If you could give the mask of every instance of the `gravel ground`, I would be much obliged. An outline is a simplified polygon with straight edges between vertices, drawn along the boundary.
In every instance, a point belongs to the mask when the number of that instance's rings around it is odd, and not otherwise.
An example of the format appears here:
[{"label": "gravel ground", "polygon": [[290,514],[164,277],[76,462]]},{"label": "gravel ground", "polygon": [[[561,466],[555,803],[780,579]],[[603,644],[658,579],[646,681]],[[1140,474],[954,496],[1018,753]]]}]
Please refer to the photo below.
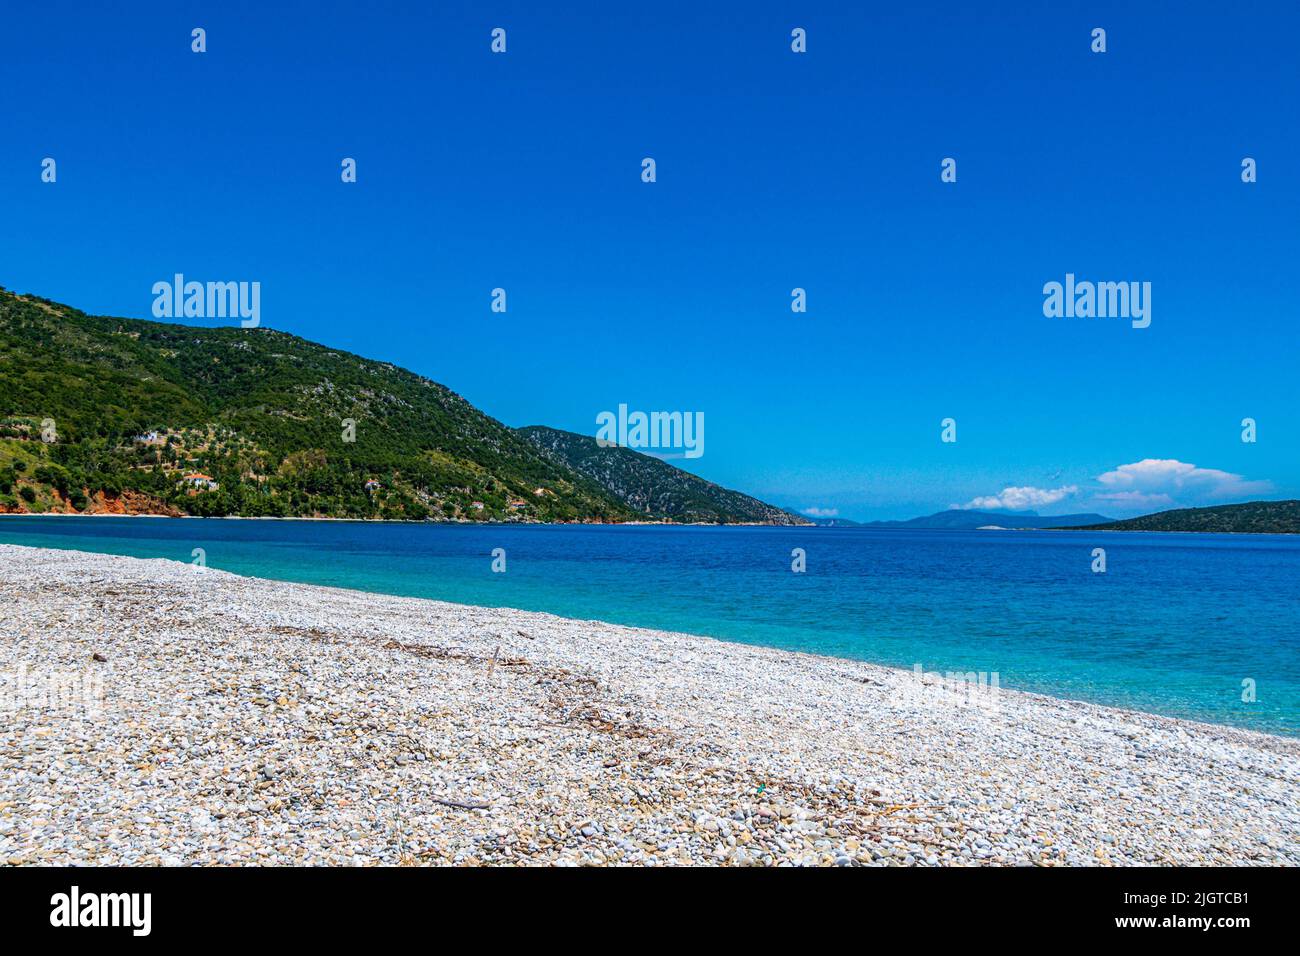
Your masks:
[{"label": "gravel ground", "polygon": [[892,864],[949,865],[1300,864],[1300,741],[1001,690],[979,696],[896,669],[601,623],[253,579],[173,562],[0,545],[0,861],[12,864]]}]

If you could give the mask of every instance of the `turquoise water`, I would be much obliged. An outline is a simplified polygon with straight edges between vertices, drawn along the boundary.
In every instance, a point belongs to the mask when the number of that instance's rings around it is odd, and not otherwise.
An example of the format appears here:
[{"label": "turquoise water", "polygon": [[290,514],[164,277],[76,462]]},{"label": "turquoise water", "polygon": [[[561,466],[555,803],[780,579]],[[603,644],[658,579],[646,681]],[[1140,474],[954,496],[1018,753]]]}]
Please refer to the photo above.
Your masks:
[{"label": "turquoise water", "polygon": [[[205,549],[208,566],[254,576],[530,610],[701,634],[730,640],[931,670],[998,672],[1002,686],[1291,735],[1300,734],[1300,540],[1293,536],[1106,534],[1082,532],[933,532],[854,529],[472,525],[10,516],[0,518],[0,542],[190,561],[193,548]],[[1107,573],[1092,574],[1092,548],[1107,550]],[[790,571],[794,547],[807,552],[807,572]],[[492,550],[506,549],[506,573],[492,573]],[[1243,679],[1256,681],[1256,702],[1242,702]]]}]

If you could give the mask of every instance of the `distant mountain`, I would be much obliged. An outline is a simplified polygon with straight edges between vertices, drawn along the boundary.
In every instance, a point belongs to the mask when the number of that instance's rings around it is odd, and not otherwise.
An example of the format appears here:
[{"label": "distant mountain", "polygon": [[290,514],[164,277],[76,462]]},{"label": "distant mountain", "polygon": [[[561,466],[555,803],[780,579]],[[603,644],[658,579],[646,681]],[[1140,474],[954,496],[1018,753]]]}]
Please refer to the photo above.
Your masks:
[{"label": "distant mountain", "polygon": [[949,509],[932,515],[899,521],[878,521],[866,523],[863,527],[873,528],[911,530],[971,530],[987,527],[1014,529],[1060,528],[1103,523],[1113,520],[1098,514],[1079,514],[1055,516],[1039,516],[1033,512],[995,513],[956,509]]},{"label": "distant mountain", "polygon": [[1232,505],[1170,510],[1136,518],[1082,526],[1085,530],[1143,531],[1222,533],[1300,533],[1300,500],[1282,500],[1278,501],[1258,501]]},{"label": "distant mountain", "polygon": [[808,522],[819,527],[861,527],[863,523],[843,518],[835,517],[811,517],[799,515]]},{"label": "distant mountain", "polygon": [[755,523],[781,525],[810,524],[808,520],[739,492],[729,490],[677,468],[665,461],[624,447],[601,447],[593,437],[542,426],[523,427],[519,432],[559,466],[571,469],[597,485],[627,508],[648,519],[665,519],[680,522],[735,523]]},{"label": "distant mountain", "polygon": [[15,295],[0,288],[0,513],[115,513],[465,520],[618,522],[662,516],[665,520],[786,520],[784,513],[658,462],[627,501],[516,430],[489,417],[441,384],[388,363],[370,360],[268,328],[200,327],[92,315],[40,297]]}]

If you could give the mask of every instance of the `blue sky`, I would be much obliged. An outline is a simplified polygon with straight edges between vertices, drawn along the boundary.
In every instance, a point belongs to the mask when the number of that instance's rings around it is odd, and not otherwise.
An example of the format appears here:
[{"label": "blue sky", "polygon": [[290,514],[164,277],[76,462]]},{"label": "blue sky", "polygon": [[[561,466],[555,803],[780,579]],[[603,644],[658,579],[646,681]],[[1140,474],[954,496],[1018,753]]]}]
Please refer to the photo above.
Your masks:
[{"label": "blue sky", "polygon": [[[615,409],[702,411],[707,433],[703,457],[675,462],[710,479],[788,506],[862,519],[904,517],[968,503],[1127,515],[1171,506],[1300,495],[1300,269],[1300,81],[1293,49],[1300,17],[1294,4],[1001,3],[992,14],[953,2],[877,11],[846,3],[606,5],[330,3],[138,3],[108,6],[51,2],[12,6],[0,35],[0,200],[5,222],[0,283],[100,313],[150,317],[152,283],[172,277],[261,282],[263,324],[425,373],[510,425],[544,423],[594,435],[598,412]],[[1119,319],[1046,319],[1042,286],[1065,278],[1152,283],[1150,328]],[[357,159],[358,182],[340,182],[341,158]],[[492,28],[507,29],[507,53],[490,53]],[[207,29],[207,53],[191,53],[191,28]],[[508,312],[489,311],[493,287],[507,289]],[[807,29],[808,53],[790,51],[792,28]],[[1090,52],[1092,28],[1107,29],[1107,53]],[[40,182],[42,158],[57,159],[57,183]],[[940,182],[942,158],[957,159],[957,183]],[[1242,158],[1258,161],[1258,183],[1241,182]],[[792,288],[807,289],[808,312],[790,311]],[[940,442],[941,419],[957,420],[957,442]],[[1242,418],[1258,421],[1258,441],[1241,442]],[[657,182],[641,182],[642,158],[657,160]]]}]

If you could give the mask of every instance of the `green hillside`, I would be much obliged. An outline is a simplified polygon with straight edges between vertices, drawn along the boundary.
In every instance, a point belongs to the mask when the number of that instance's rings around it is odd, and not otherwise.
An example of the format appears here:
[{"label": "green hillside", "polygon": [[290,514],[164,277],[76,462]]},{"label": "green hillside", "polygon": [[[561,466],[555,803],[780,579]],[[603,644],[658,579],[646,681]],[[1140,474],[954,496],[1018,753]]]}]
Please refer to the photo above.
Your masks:
[{"label": "green hillside", "polygon": [[1172,510],[1124,520],[1072,529],[1077,530],[1151,531],[1221,533],[1300,533],[1300,500],[1259,501],[1240,504]]},{"label": "green hillside", "polygon": [[810,524],[807,520],[738,492],[729,490],[681,470],[658,458],[623,447],[600,447],[595,438],[542,426],[533,426],[519,430],[559,464],[572,468],[645,517],[663,517],[682,522],[729,523],[755,523],[789,525]]},{"label": "green hillside", "polygon": [[[0,511],[118,513],[526,521],[626,521],[646,517],[591,480],[559,462],[514,430],[485,415],[452,391],[419,375],[266,328],[205,328],[90,315],[52,301],[0,291]],[[344,437],[347,419],[355,422],[354,433]]]}]

